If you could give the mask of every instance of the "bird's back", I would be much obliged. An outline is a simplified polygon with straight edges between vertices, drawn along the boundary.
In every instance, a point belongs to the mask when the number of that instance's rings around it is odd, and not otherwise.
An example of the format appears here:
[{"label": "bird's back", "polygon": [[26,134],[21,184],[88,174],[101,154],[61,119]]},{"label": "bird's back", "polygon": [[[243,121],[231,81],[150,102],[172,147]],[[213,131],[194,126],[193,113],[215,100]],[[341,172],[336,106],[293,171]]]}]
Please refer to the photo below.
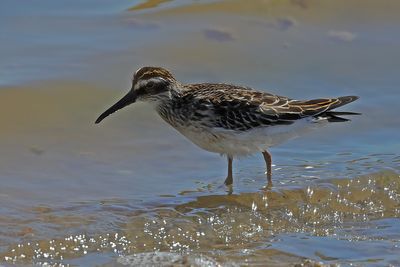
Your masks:
[{"label": "bird's back", "polygon": [[244,131],[254,128],[261,127],[279,125],[289,125],[300,119],[322,115],[323,113],[331,110],[351,102],[358,98],[354,96],[350,96],[335,98],[324,98],[304,101],[294,100],[287,97],[280,96],[254,90],[250,88],[227,84],[221,84],[203,83],[185,85],[182,91],[170,104],[170,113],[178,114],[182,122],[196,122],[211,127],[219,127],[231,130]]},{"label": "bird's back", "polygon": [[355,100],[356,97],[327,98],[304,101],[295,100],[285,97],[257,91],[250,88],[226,84],[216,84],[205,83],[185,85],[183,89],[172,96],[171,100],[159,107],[159,114],[169,123],[194,143],[206,150],[218,153],[232,155],[245,155],[260,151],[300,135],[319,123],[313,122],[328,122],[330,118],[334,121],[346,120],[339,117],[331,110]]}]

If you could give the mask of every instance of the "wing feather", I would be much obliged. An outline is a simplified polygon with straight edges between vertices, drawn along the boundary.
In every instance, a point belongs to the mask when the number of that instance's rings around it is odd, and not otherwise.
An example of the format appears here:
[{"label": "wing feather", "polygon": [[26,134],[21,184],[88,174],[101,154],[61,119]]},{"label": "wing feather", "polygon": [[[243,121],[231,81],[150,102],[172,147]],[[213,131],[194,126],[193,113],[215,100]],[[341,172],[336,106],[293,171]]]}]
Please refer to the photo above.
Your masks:
[{"label": "wing feather", "polygon": [[295,121],[303,118],[317,115],[354,101],[358,98],[353,96],[334,98],[325,98],[302,101],[258,91],[249,88],[226,84],[195,84],[187,86],[194,90],[184,96],[192,98],[190,101],[200,110],[206,106],[209,113],[209,122],[215,126],[233,130],[247,130],[252,128],[277,125],[286,125],[294,123]]}]

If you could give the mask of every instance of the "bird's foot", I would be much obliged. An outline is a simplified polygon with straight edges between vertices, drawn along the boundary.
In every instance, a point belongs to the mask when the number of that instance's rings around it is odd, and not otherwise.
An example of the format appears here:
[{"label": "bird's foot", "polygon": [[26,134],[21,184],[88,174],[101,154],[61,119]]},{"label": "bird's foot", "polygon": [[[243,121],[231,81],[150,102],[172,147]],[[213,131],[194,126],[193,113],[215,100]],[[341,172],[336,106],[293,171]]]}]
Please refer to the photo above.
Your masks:
[{"label": "bird's foot", "polygon": [[263,188],[270,189],[272,186],[272,172],[270,171],[266,171],[265,174],[267,177],[267,185]]},{"label": "bird's foot", "polygon": [[232,184],[230,185],[226,185],[225,184],[226,188],[227,195],[231,195],[233,192],[233,185]]},{"label": "bird's foot", "polygon": [[233,191],[233,177],[228,175],[224,182],[224,184],[226,187],[228,195],[231,195]]},{"label": "bird's foot", "polygon": [[225,185],[228,186],[232,186],[233,182],[233,177],[231,176],[227,176],[227,177],[224,182]]},{"label": "bird's foot", "polygon": [[270,181],[268,181],[266,185],[261,188],[260,190],[267,191],[271,190],[273,186],[272,182]]}]

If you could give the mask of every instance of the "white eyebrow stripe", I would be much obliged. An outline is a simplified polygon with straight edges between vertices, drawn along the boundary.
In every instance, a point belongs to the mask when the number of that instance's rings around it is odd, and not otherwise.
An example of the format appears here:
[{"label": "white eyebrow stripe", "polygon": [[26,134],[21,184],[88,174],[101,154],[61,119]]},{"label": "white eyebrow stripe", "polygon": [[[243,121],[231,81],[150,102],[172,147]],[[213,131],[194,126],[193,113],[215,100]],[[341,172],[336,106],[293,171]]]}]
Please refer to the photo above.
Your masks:
[{"label": "white eyebrow stripe", "polygon": [[147,83],[151,81],[157,83],[162,82],[166,82],[166,80],[164,78],[160,77],[154,77],[152,78],[143,80],[139,80],[136,84],[135,83],[134,90],[140,89],[138,88],[144,87]]},{"label": "white eyebrow stripe", "polygon": [[136,70],[134,74],[134,76],[138,75],[136,74],[143,68],[140,68]]}]

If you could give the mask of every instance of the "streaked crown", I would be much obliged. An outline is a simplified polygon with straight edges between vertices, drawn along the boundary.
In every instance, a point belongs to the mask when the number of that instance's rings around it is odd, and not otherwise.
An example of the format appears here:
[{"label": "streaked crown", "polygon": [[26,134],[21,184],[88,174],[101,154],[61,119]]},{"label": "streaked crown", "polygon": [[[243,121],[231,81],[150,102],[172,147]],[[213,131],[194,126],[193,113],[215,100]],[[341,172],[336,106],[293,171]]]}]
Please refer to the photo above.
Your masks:
[{"label": "streaked crown", "polygon": [[133,78],[133,84],[137,83],[139,81],[144,80],[148,80],[152,78],[162,78],[168,80],[175,81],[175,79],[170,72],[166,69],[159,67],[152,67],[149,66],[140,68],[134,73]]}]

